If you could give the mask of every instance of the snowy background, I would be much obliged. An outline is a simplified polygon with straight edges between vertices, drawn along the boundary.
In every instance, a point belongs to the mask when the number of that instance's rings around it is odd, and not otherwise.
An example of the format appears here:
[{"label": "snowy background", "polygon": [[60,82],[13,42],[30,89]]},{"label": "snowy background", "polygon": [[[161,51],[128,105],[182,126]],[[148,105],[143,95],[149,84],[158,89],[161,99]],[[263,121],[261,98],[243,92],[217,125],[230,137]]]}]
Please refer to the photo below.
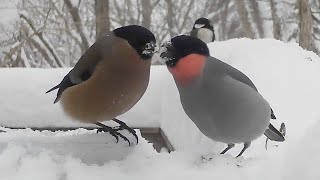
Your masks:
[{"label": "snowy background", "polygon": [[216,40],[221,41],[236,38],[245,38],[255,39],[272,38],[287,42],[296,42],[306,49],[320,54],[320,0],[314,0],[210,0],[90,0],[7,0],[0,0],[0,67],[24,67],[59,68],[73,67],[80,57],[99,36],[121,26],[136,24],[151,30],[155,36],[159,45],[177,35],[188,34],[191,30],[195,20],[201,17],[205,17],[212,21],[214,27]]},{"label": "snowy background", "polygon": [[[140,137],[139,145],[129,147],[122,140],[116,145],[114,138],[107,133],[96,134],[93,130],[78,129],[73,131],[65,132],[33,131],[29,129],[17,130],[2,128],[6,132],[0,134],[0,180],[44,180],[65,180],[140,179],[205,179],[284,180],[306,179],[311,180],[319,180],[320,146],[319,142],[320,134],[320,58],[312,52],[306,51],[301,48],[295,43],[286,43],[270,39],[257,40],[241,39],[234,39],[226,41],[216,42],[209,44],[211,55],[218,58],[239,69],[249,76],[263,96],[267,99],[274,110],[277,119],[271,122],[278,128],[282,122],[286,122],[287,130],[286,141],[282,143],[269,142],[267,151],[264,147],[265,138],[264,136],[253,142],[251,147],[246,151],[242,157],[234,158],[243,146],[239,145],[223,156],[218,153],[225,148],[224,144],[213,142],[202,135],[184,113],[179,100],[179,96],[172,77],[164,66],[152,66],[150,84],[146,93],[138,104],[128,112],[119,118],[131,126],[142,126],[161,127],[166,134],[176,150],[170,153],[165,152],[157,153],[149,143]],[[75,123],[68,117],[64,115],[59,104],[53,104],[55,93],[45,94],[47,90],[60,81],[69,69],[11,69],[0,69],[0,125],[10,127],[31,127],[59,127],[63,126],[78,127],[84,125]]]}]

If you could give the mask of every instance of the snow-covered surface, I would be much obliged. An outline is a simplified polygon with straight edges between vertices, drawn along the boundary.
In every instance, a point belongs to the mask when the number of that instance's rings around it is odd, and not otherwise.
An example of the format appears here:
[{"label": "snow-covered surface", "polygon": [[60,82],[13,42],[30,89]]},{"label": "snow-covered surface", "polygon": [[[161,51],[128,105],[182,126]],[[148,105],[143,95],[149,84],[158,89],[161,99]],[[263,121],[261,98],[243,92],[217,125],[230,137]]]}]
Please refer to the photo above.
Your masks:
[{"label": "snow-covered surface", "polygon": [[[64,126],[73,127],[78,127],[82,126],[91,127],[95,126],[88,124],[81,124],[74,121],[63,113],[62,109],[59,103],[53,104],[57,92],[56,91],[46,94],[45,92],[60,82],[70,69],[33,69],[17,68],[15,69],[1,69],[0,74],[0,82],[3,82],[0,89],[1,98],[0,99],[0,112],[1,116],[0,121],[0,125],[4,126],[17,127],[60,127]],[[159,93],[162,88],[158,85],[162,78],[171,76],[161,69],[155,68],[152,74],[153,81],[150,82],[148,90],[140,102],[129,112],[119,117],[122,120],[127,122],[129,126],[147,126],[158,127],[159,125],[160,108],[161,104],[155,102],[160,102],[161,98]],[[166,75],[164,77],[160,74]]]},{"label": "snow-covered surface", "polygon": [[[313,53],[303,50],[296,43],[288,44],[269,39],[259,40],[235,39],[222,42],[214,42],[209,45],[212,55],[236,67],[248,75],[256,85],[259,91],[270,103],[278,119],[271,122],[278,128],[281,122],[286,122],[287,130],[286,142],[282,143],[269,142],[268,152],[264,148],[265,137],[260,138],[252,143],[251,147],[239,158],[233,158],[241,149],[243,145],[238,145],[225,155],[218,154],[226,145],[214,142],[203,136],[191,121],[185,115],[179,101],[179,96],[172,78],[165,67],[156,66],[152,67],[150,86],[140,102],[131,110],[119,118],[123,120],[132,126],[161,126],[177,151],[170,153],[157,153],[150,144],[140,137],[140,141],[137,146],[129,147],[124,142],[114,145],[114,139],[107,134],[98,134],[83,129],[67,132],[34,132],[30,130],[11,130],[6,133],[0,134],[0,179],[46,179],[50,180],[119,179],[240,179],[250,180],[254,179],[269,180],[320,179],[319,165],[320,159],[320,145],[317,141],[320,137],[320,58]],[[55,94],[44,94],[45,91],[60,81],[69,69],[0,69],[0,87],[0,125],[13,126],[36,126],[40,127],[51,126],[79,126],[62,113],[59,104],[52,105]],[[67,148],[61,150],[61,145]]]}]

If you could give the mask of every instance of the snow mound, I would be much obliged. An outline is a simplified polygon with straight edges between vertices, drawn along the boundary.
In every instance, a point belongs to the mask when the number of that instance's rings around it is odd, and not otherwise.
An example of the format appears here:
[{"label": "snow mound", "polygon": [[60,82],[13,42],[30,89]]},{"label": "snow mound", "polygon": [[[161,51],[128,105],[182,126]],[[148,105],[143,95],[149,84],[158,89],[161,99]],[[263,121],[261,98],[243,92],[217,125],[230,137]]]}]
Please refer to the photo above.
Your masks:
[{"label": "snow mound", "polygon": [[[320,58],[313,53],[304,50],[294,43],[285,43],[271,39],[254,40],[246,39],[235,39],[221,42],[215,42],[208,44],[212,55],[241,70],[255,83],[260,93],[267,99],[274,110],[277,120],[271,120],[276,127],[280,126],[281,122],[285,122],[287,127],[287,134],[285,143],[268,142],[268,152],[264,148],[265,137],[260,138],[253,142],[251,147],[245,152],[243,157],[233,158],[241,151],[242,145],[238,145],[225,155],[218,154],[226,145],[214,142],[203,136],[193,123],[184,113],[179,100],[179,96],[173,79],[165,67],[156,65],[152,67],[150,84],[145,95],[135,107],[119,118],[132,126],[146,126],[161,127],[177,151],[170,153],[157,153],[148,142],[141,138],[138,145],[131,147],[125,147],[124,141],[114,146],[114,139],[106,134],[96,134],[91,131],[80,129],[74,131],[50,133],[27,130],[13,130],[0,134],[0,179],[47,179],[51,180],[117,179],[235,179],[287,180],[298,179],[318,180],[320,176],[318,169],[320,146],[318,142],[320,135],[320,70]],[[70,126],[77,127],[84,125],[74,122],[62,112],[59,104],[53,105],[55,93],[44,94],[44,92],[60,81],[69,69],[0,69],[0,80],[2,84],[0,90],[0,125],[5,126],[17,127],[21,126],[52,127]],[[88,147],[80,148],[79,142]]]}]

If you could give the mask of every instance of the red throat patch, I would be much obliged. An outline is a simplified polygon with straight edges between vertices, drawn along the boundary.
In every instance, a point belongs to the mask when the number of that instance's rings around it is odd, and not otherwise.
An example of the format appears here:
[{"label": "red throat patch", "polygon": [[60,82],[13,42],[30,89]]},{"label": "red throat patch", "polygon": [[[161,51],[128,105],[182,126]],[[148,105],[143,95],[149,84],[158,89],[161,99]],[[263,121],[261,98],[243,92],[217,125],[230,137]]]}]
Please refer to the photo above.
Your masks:
[{"label": "red throat patch", "polygon": [[181,85],[185,85],[191,82],[196,78],[200,76],[203,70],[205,63],[206,57],[202,55],[196,54],[191,54],[179,60],[175,67],[171,68],[172,67],[168,67],[168,68],[170,72],[173,76],[176,82]]}]

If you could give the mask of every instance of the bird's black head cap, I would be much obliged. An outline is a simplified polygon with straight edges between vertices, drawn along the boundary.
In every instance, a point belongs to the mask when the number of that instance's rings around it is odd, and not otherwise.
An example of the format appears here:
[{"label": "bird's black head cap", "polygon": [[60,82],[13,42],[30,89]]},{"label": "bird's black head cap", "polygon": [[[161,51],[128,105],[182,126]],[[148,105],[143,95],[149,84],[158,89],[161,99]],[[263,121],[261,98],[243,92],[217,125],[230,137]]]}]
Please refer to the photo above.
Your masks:
[{"label": "bird's black head cap", "polygon": [[208,29],[213,30],[213,26],[210,20],[206,18],[202,18],[204,17],[197,19],[194,24],[193,29],[203,28],[207,28]]},{"label": "bird's black head cap", "polygon": [[153,33],[147,29],[141,26],[135,25],[128,25],[130,26],[126,26],[118,28],[114,30],[114,34],[118,37],[122,38],[128,41],[128,42],[137,52],[142,59],[150,59],[153,55],[155,51],[156,47],[156,41],[155,37]]},{"label": "bird's black head cap", "polygon": [[207,46],[204,42],[197,38],[185,35],[180,35],[182,36],[177,36],[171,39],[171,42],[164,43],[161,47],[160,57],[165,60],[166,65],[170,67],[174,67],[180,59],[187,56],[191,54],[199,54],[205,56],[210,56],[208,47]]}]

